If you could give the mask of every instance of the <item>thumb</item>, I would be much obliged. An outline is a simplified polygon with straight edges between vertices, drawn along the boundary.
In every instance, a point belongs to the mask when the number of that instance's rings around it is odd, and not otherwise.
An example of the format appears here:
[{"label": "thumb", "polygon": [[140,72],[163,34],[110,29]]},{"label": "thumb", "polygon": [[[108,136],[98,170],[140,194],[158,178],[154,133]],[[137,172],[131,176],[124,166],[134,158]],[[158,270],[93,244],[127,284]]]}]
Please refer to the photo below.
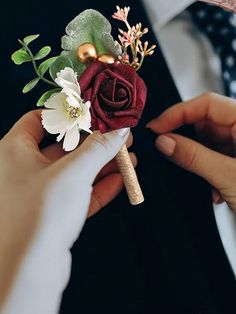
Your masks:
[{"label": "thumb", "polygon": [[[159,136],[156,142],[156,146],[158,150],[165,154],[171,160],[177,164],[185,169],[194,173],[202,177],[208,181],[211,185],[220,190],[227,187],[230,183],[230,182],[234,182],[233,173],[234,175],[236,171],[235,160],[232,158],[219,153],[212,150],[188,138],[175,134],[168,134]],[[230,179],[232,176],[232,180]]]},{"label": "thumb", "polygon": [[92,183],[99,172],[111,159],[113,159],[127,140],[129,134],[130,128],[123,128],[125,129],[116,130],[108,133],[102,134],[99,132],[95,132],[87,137],[85,141],[75,150],[71,153],[62,158],[57,162],[53,164],[51,171],[54,171],[49,175],[57,175],[65,170],[68,175],[72,178],[74,176],[81,181],[85,181]]}]

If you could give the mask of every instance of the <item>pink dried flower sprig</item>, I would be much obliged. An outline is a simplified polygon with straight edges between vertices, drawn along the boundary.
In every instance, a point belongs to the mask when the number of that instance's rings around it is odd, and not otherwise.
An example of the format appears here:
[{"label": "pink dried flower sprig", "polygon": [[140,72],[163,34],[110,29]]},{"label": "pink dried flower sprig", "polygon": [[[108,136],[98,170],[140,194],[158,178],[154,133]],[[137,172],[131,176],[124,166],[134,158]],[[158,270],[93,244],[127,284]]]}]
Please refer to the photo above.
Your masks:
[{"label": "pink dried flower sprig", "polygon": [[125,55],[119,55],[118,58],[118,62],[121,63],[126,64],[130,64],[130,62],[129,55],[127,54]]},{"label": "pink dried flower sprig", "polygon": [[152,55],[154,52],[155,47],[156,49],[156,45],[152,45],[149,49],[148,47],[148,43],[149,44],[147,40],[144,44],[145,45],[140,45],[140,54],[145,57],[145,56]]},{"label": "pink dried flower sprig", "polygon": [[[148,32],[148,28],[142,29],[142,24],[138,23],[134,26],[131,27],[128,21],[128,15],[131,7],[126,7],[123,9],[117,6],[117,11],[112,16],[113,18],[121,21],[125,23],[127,28],[127,32],[119,28],[120,35],[118,36],[123,53],[119,58],[119,62],[133,66],[137,71],[141,66],[145,57],[153,54],[156,45],[152,45],[149,49],[147,41],[143,44],[140,38]],[[132,55],[132,61],[129,55],[128,48],[129,48]]]},{"label": "pink dried flower sprig", "polygon": [[120,39],[121,46],[122,46],[126,49],[130,46],[132,45],[136,38],[135,31],[134,33],[133,29],[129,30],[126,32],[120,29],[119,28],[119,33],[120,31],[121,35],[118,35],[119,41]]},{"label": "pink dried flower sprig", "polygon": [[112,16],[113,18],[124,22],[126,23],[128,22],[127,18],[128,20],[128,16],[130,9],[130,7],[124,7],[124,9],[122,9],[118,6],[116,6],[117,12],[115,12]]}]

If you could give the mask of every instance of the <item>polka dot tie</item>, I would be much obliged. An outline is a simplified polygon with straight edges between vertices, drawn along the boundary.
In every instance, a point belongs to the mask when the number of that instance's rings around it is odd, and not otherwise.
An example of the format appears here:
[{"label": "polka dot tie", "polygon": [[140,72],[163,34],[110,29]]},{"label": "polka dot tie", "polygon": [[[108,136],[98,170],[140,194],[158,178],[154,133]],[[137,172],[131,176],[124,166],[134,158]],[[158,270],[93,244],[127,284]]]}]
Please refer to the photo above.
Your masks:
[{"label": "polka dot tie", "polygon": [[205,3],[196,2],[188,8],[193,20],[202,33],[204,33],[210,41],[216,53],[220,56],[222,69],[222,78],[224,83],[225,89],[225,94],[233,98],[236,98],[236,16],[232,13],[226,11],[214,5],[210,5]]}]

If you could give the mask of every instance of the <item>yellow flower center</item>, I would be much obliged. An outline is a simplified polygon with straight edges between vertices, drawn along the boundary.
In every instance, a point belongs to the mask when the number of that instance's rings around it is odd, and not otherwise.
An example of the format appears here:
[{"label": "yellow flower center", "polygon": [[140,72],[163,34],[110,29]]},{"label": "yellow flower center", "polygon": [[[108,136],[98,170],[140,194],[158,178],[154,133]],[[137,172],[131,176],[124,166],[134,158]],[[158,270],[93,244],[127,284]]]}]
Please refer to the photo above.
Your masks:
[{"label": "yellow flower center", "polygon": [[64,107],[68,116],[69,116],[69,118],[75,119],[79,117],[82,113],[82,108],[80,107],[77,108],[70,105],[66,102],[65,104],[64,102]]}]

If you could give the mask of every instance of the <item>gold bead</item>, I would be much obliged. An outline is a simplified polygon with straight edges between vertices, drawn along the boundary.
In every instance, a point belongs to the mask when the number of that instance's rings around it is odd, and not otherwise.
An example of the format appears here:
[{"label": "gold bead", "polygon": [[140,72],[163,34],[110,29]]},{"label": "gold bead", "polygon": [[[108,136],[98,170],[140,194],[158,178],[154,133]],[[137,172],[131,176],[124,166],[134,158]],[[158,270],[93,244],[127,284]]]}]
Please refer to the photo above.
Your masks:
[{"label": "gold bead", "polygon": [[103,54],[99,56],[98,59],[100,62],[111,64],[115,62],[115,57],[112,55],[107,54]]},{"label": "gold bead", "polygon": [[85,43],[81,45],[77,48],[77,57],[81,63],[87,63],[93,61],[95,59],[97,59],[97,51],[95,46],[91,43]]}]

